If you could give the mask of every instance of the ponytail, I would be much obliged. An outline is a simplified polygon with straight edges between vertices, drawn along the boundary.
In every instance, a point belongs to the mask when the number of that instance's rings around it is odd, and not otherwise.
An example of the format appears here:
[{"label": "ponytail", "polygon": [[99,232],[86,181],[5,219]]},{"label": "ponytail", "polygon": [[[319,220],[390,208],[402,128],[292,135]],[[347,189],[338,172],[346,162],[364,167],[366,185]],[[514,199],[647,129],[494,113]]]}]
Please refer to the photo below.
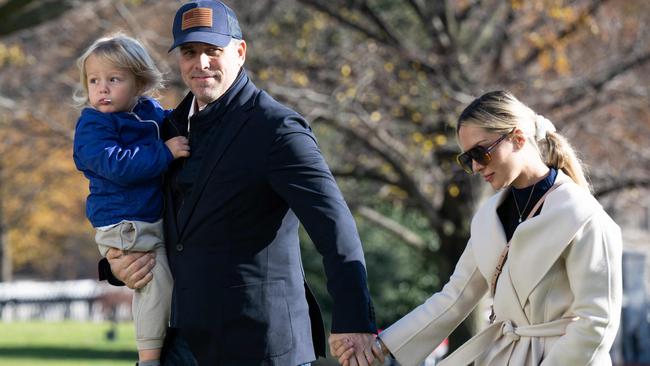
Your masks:
[{"label": "ponytail", "polygon": [[575,151],[567,139],[558,133],[548,131],[544,139],[537,142],[544,161],[546,165],[554,167],[561,170],[573,180],[578,185],[590,191],[590,185],[585,175],[584,168],[581,161],[578,157]]}]

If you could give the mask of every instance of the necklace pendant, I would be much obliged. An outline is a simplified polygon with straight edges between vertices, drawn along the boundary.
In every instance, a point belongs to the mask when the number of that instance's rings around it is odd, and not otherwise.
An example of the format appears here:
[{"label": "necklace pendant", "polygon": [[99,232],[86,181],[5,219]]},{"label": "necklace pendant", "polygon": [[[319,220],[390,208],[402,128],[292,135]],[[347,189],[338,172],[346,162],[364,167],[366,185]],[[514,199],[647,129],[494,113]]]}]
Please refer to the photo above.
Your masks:
[{"label": "necklace pendant", "polygon": [[521,215],[518,220],[518,223],[521,223],[522,221]]}]

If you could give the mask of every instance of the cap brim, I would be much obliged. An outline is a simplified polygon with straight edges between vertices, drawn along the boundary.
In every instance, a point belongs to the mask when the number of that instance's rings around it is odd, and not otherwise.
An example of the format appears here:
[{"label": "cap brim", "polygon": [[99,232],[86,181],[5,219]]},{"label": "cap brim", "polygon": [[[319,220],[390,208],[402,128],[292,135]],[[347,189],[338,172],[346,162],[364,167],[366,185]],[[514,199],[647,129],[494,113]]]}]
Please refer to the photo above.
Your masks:
[{"label": "cap brim", "polygon": [[183,44],[188,43],[196,42],[210,44],[219,47],[226,47],[230,42],[232,38],[230,35],[225,35],[213,32],[209,32],[193,31],[175,38],[173,46],[167,51],[170,52],[177,47]]}]

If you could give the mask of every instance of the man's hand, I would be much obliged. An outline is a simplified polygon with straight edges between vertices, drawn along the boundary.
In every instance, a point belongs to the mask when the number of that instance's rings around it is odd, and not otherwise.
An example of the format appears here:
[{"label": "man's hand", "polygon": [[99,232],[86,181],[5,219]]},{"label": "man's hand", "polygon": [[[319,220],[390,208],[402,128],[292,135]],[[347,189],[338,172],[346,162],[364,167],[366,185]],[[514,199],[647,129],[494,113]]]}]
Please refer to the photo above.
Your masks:
[{"label": "man's hand", "polygon": [[368,333],[332,333],[328,340],[331,354],[338,358],[339,363],[344,366],[371,366],[375,359],[372,349],[375,335]]},{"label": "man's hand", "polygon": [[110,248],[106,254],[106,257],[110,265],[113,275],[131,289],[138,289],[144,287],[152,279],[153,275],[151,272],[155,264],[155,254],[152,252],[130,252],[127,254],[118,249]]}]

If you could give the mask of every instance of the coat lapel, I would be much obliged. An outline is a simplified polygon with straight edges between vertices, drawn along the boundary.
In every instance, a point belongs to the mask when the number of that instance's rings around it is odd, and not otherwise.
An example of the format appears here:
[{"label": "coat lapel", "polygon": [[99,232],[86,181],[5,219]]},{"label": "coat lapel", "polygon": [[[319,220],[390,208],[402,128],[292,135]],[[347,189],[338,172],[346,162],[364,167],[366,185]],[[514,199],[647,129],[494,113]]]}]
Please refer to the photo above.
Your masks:
[{"label": "coat lapel", "polygon": [[602,209],[600,205],[587,191],[573,183],[568,176],[558,172],[557,182],[564,183],[548,195],[539,215],[527,220],[519,226],[512,237],[508,261],[511,279],[521,305],[524,306],[529,295],[546,274],[570,244],[577,231],[586,223],[596,210]]},{"label": "coat lapel", "polygon": [[206,153],[201,164],[197,178],[194,184],[190,195],[183,205],[178,217],[179,238],[181,238],[196,206],[204,191],[209,178],[215,168],[219,163],[223,155],[231,145],[239,133],[250,119],[252,115],[251,110],[254,105],[255,94],[256,88],[249,85],[243,89],[238,99],[245,103],[240,106],[234,106],[234,109],[220,122],[220,126],[215,130],[210,139],[206,142],[210,148]]},{"label": "coat lapel", "polygon": [[[601,206],[588,192],[574,183],[570,178],[560,171],[555,181],[564,183],[548,195],[539,215],[525,221],[517,227],[513,235],[507,260],[510,273],[509,275],[522,307],[531,292],[561,255],[579,229]],[[503,201],[509,190],[504,190],[494,195],[481,207],[472,220],[471,234],[476,261],[479,269],[489,285],[506,242],[503,226],[497,214],[497,208]]]},{"label": "coat lapel", "polygon": [[471,236],[473,244],[473,250],[475,254],[475,259],[481,273],[488,281],[488,286],[498,262],[499,258],[506,244],[506,238],[503,226],[497,214],[497,208],[503,201],[508,190],[503,190],[489,198],[487,202],[481,207],[472,220],[471,227]]}]

